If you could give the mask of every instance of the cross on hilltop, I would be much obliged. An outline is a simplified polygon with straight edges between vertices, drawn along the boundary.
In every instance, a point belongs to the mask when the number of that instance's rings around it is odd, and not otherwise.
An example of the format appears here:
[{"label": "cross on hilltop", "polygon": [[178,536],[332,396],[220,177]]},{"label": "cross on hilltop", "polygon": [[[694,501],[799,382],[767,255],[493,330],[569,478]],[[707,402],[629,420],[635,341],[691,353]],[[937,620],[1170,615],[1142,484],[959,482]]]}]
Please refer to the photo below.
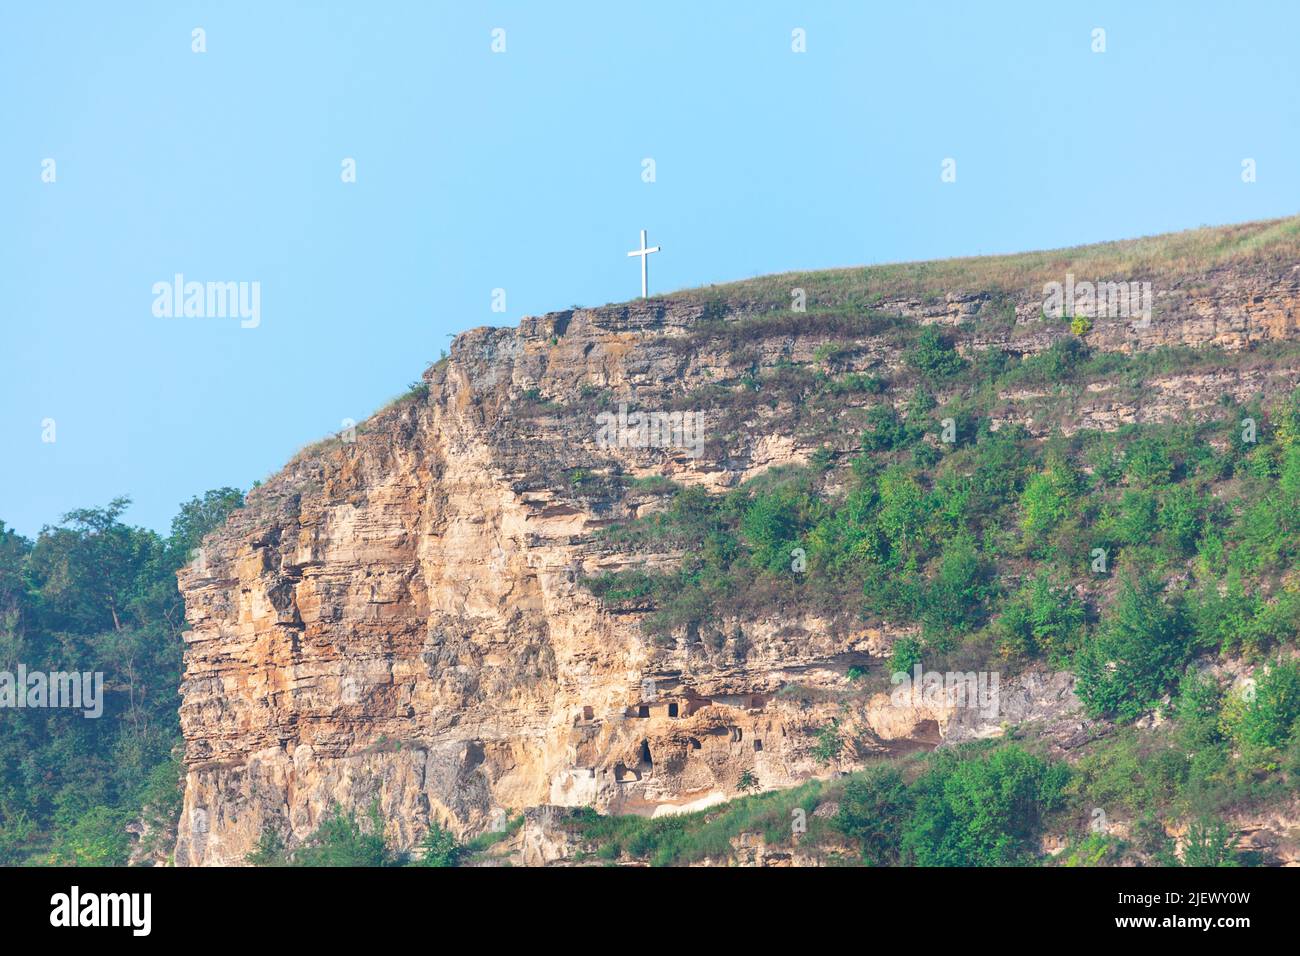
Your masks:
[{"label": "cross on hilltop", "polygon": [[640,249],[627,252],[628,257],[641,256],[641,282],[642,290],[641,294],[643,299],[648,298],[647,283],[647,258],[649,254],[661,251],[659,246],[646,248],[647,232],[643,228],[640,232]]}]

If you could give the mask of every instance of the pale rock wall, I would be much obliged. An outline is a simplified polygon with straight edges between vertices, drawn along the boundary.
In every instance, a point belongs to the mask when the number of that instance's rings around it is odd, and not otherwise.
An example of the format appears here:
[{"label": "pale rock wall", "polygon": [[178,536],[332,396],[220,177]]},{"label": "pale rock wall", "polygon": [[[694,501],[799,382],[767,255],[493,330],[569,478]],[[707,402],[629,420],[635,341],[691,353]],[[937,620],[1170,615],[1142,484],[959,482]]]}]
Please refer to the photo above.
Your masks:
[{"label": "pale rock wall", "polygon": [[[595,530],[656,505],[653,499],[608,479],[612,468],[723,489],[772,466],[806,460],[813,447],[766,425],[783,410],[758,408],[726,444],[695,460],[676,449],[598,449],[594,411],[570,401],[595,388],[641,409],[669,408],[703,385],[735,383],[750,367],[709,342],[681,346],[707,313],[692,301],[652,301],[619,307],[570,311],[524,320],[518,329],[477,329],[457,337],[450,358],[425,372],[428,395],[395,405],[366,422],[352,444],[332,441],[307,451],[255,492],[179,575],[188,617],[181,715],[187,775],[175,860],[184,865],[240,863],[268,827],[296,842],[310,833],[334,804],[361,811],[378,800],[392,842],[410,847],[434,820],[462,834],[483,831],[526,807],[555,804],[650,814],[734,795],[741,772],[751,771],[764,787],[786,786],[826,771],[810,755],[817,731],[837,716],[848,669],[880,660],[895,634],[809,614],[722,623],[714,641],[687,634],[661,645],[643,636],[639,613],[604,611],[581,584],[581,575],[676,560],[674,554],[622,554],[598,542]],[[1095,347],[1126,350],[1170,342],[1231,347],[1295,334],[1297,278],[1290,272],[1266,281],[1224,276],[1201,293],[1161,300],[1151,329],[1100,320],[1089,339]],[[1189,403],[1209,406],[1224,391],[1248,395],[1293,385],[1295,369],[1250,369],[1157,381],[1163,404],[1131,407],[1100,392],[1079,396],[1087,422],[1101,426],[1184,415]],[[902,713],[877,700],[856,717],[883,750],[1001,732],[952,712]],[[1019,720],[1045,716],[1079,729],[1068,687],[1045,681],[1009,689]],[[1064,333],[1036,320],[1029,295],[1012,322],[976,345],[1039,351]],[[823,337],[792,335],[748,343],[761,365],[810,360]],[[986,296],[962,293],[937,307],[895,303],[926,321],[979,321]],[[899,369],[902,358],[877,341],[863,341],[853,368]],[[597,479],[578,488],[564,477],[574,468],[589,469]],[[646,716],[639,716],[646,679],[656,681]],[[558,851],[539,843],[529,855],[544,860]],[[569,404],[548,405],[528,397],[532,390]],[[1008,395],[1006,420],[1017,420],[1017,397]],[[851,769],[864,754],[848,754],[836,770]]]}]

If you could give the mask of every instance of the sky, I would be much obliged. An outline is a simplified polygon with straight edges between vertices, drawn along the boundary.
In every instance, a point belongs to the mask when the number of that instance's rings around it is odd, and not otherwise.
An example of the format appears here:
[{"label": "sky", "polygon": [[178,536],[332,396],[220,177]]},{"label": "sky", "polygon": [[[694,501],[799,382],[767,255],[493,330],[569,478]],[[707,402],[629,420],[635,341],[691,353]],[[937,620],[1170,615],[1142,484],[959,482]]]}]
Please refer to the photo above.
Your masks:
[{"label": "sky", "polygon": [[[640,293],[639,229],[664,250],[650,259],[651,294],[775,272],[1050,248],[1300,212],[1299,3],[1114,3],[638,2],[634,3],[180,2],[6,4],[0,8],[0,473],[0,521],[30,537],[68,511],[131,495],[126,520],[165,532],[180,503],[211,488],[264,480],[301,448],[400,395],[462,330],[570,307],[628,300]],[[188,281],[258,283],[258,319],[160,315],[156,283]],[[1242,182],[1242,160],[1255,160],[1255,182]],[[943,182],[944,160],[955,159],[956,181]]]}]

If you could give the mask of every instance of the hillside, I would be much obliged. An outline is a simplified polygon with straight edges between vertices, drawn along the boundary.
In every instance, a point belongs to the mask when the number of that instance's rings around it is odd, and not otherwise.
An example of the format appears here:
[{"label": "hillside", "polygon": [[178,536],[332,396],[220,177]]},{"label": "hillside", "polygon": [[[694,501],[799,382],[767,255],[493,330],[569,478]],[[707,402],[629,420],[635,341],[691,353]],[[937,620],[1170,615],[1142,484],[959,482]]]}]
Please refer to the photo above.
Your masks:
[{"label": "hillside", "polygon": [[[525,820],[484,859],[530,862],[1154,862],[1247,852],[1246,862],[1295,861],[1296,704],[1300,497],[1300,218],[1042,253],[775,276],[620,305],[570,310],[462,334],[416,388],[357,429],[307,449],[246,499],[179,575],[188,621],[181,712],[186,775],[177,864],[241,863],[260,846],[309,846],[332,811],[376,811],[390,846],[405,852],[442,827],[463,840]],[[939,694],[898,695],[898,672],[949,679]],[[1061,309],[1044,308],[1049,282],[1071,290]],[[970,673],[976,693],[963,699],[950,676]],[[1107,307],[1090,308],[1083,283],[1096,284]],[[990,792],[1003,802],[970,812]]]}]

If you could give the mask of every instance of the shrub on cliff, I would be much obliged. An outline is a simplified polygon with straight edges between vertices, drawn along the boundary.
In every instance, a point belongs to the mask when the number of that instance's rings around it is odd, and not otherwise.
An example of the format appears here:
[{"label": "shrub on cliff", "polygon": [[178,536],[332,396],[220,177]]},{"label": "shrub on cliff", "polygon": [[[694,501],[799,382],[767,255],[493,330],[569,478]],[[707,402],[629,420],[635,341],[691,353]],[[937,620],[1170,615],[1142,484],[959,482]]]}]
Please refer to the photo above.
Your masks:
[{"label": "shrub on cliff", "polygon": [[926,326],[919,334],[913,347],[908,351],[906,359],[908,365],[929,382],[940,382],[954,376],[967,365],[950,342],[931,326]]},{"label": "shrub on cliff", "polygon": [[420,851],[412,865],[425,867],[444,868],[456,866],[462,851],[453,834],[436,823],[432,823],[419,845]]},{"label": "shrub on cliff", "polygon": [[1300,666],[1292,659],[1267,667],[1254,683],[1241,692],[1230,696],[1223,709],[1222,722],[1224,729],[1237,745],[1244,759],[1257,766],[1275,762],[1277,753],[1292,740],[1300,715]]},{"label": "shrub on cliff", "polygon": [[900,842],[900,857],[904,863],[926,866],[1000,866],[1026,864],[1034,858],[1045,815],[1058,806],[1069,774],[1067,765],[1048,762],[1016,746],[1007,746],[985,755],[959,756],[948,751],[932,757],[931,769],[912,786],[916,801]]},{"label": "shrub on cliff", "polygon": [[291,865],[306,867],[379,867],[395,865],[398,861],[385,843],[383,821],[377,799],[371,805],[362,823],[353,812],[345,812],[336,805],[301,848],[292,853],[290,859]]},{"label": "shrub on cliff", "polygon": [[910,815],[915,800],[900,774],[894,767],[879,767],[853,777],[845,786],[835,821],[836,828],[859,844],[864,864],[875,866],[886,866],[898,863],[901,835],[901,822]]},{"label": "shrub on cliff", "polygon": [[1223,820],[1205,819],[1197,819],[1189,827],[1182,857],[1182,865],[1189,867],[1235,867],[1240,865],[1236,858],[1235,851],[1236,833]]},{"label": "shrub on cliff", "polygon": [[1076,655],[1077,692],[1091,715],[1131,720],[1150,708],[1180,675],[1189,655],[1189,630],[1182,613],[1163,599],[1161,582],[1151,577],[1140,575],[1125,580],[1112,612]]}]

